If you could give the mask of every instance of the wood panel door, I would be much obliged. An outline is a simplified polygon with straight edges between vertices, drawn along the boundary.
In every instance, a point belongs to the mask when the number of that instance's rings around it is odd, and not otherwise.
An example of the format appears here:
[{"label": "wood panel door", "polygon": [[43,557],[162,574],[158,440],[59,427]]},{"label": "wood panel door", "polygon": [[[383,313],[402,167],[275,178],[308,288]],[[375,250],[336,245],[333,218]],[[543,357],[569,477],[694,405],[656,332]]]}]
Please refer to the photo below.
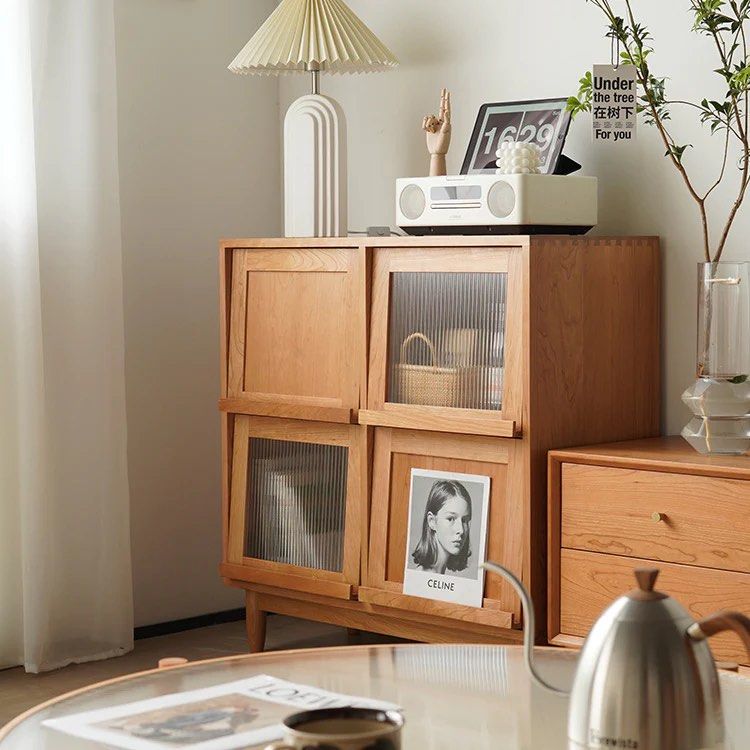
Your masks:
[{"label": "wood panel door", "polygon": [[232,250],[229,328],[227,360],[228,372],[226,396],[222,407],[225,411],[336,422],[351,422],[365,399],[366,357],[365,252],[362,248],[264,247]]},{"label": "wood panel door", "polygon": [[507,437],[515,437],[521,434],[523,347],[524,247],[472,247],[374,248],[368,395],[367,411],[360,414],[360,421],[366,424]]},{"label": "wood panel door", "polygon": [[351,598],[351,587],[359,583],[362,527],[365,523],[367,498],[367,428],[361,426],[238,415],[234,425],[227,552],[221,573],[227,578],[341,598]]},{"label": "wood panel door", "polygon": [[[486,575],[482,608],[478,608],[407,595],[403,593],[404,569],[415,540],[409,537],[409,516],[411,469],[420,469],[485,476],[490,477],[490,492],[486,557],[522,574],[524,546],[523,480],[520,441],[465,435],[449,435],[433,432],[380,427],[375,429],[370,539],[366,586],[359,589],[359,599],[373,604],[457,619],[469,623],[508,628],[520,625],[520,604],[511,587],[497,576]],[[473,565],[481,562],[474,556]]]}]

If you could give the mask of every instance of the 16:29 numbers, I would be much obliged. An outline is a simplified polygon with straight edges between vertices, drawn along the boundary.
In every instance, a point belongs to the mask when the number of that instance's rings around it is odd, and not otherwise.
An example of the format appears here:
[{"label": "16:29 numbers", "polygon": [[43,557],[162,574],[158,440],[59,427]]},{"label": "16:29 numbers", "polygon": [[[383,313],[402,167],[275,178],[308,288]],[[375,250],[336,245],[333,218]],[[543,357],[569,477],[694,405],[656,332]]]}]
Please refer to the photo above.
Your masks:
[{"label": "16:29 numbers", "polygon": [[497,150],[503,141],[514,141],[528,143],[537,143],[542,154],[542,161],[546,162],[546,152],[554,137],[555,128],[552,123],[546,123],[537,128],[534,124],[527,123],[521,127],[520,132],[517,125],[507,125],[500,133],[499,137],[495,140],[499,130],[497,126],[485,132],[482,138],[488,141],[483,153],[487,156]]}]

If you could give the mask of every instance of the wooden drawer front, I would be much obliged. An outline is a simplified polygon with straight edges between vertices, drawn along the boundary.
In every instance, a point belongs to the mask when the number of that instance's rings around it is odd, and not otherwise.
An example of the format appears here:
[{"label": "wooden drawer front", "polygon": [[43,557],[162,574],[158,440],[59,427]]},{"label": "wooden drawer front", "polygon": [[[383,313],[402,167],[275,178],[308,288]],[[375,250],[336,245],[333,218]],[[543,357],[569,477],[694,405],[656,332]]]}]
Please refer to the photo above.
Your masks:
[{"label": "wooden drawer front", "polygon": [[227,395],[231,399],[241,399],[250,404],[251,413],[284,416],[291,415],[272,410],[273,405],[296,407],[300,418],[321,418],[331,421],[349,421],[349,412],[364,403],[366,362],[365,284],[363,251],[349,248],[280,248],[276,249],[236,249],[232,256],[231,310],[229,326],[228,377]]},{"label": "wooden drawer front", "polygon": [[373,425],[508,437],[518,436],[521,428],[523,297],[523,261],[520,247],[432,247],[418,249],[374,248],[370,352],[367,411],[360,413],[360,421]]},{"label": "wooden drawer front", "polygon": [[490,477],[490,487],[487,558],[501,563],[514,570],[521,571],[523,558],[523,511],[518,478],[523,463],[516,457],[521,448],[519,441],[464,435],[447,435],[423,431],[375,428],[369,563],[366,590],[360,590],[360,599],[380,605],[449,617],[482,624],[509,627],[520,620],[520,604],[511,587],[497,576],[486,575],[482,609],[403,595],[404,570],[409,532],[409,506],[412,469],[436,470],[441,472],[471,474]]},{"label": "wooden drawer front", "polygon": [[[562,467],[562,504],[561,543],[563,547],[750,573],[750,482],[741,480],[564,463]],[[662,513],[662,520],[654,520],[653,513]]]},{"label": "wooden drawer front", "polygon": [[235,419],[230,498],[229,532],[225,573],[226,577],[285,588],[350,598],[351,586],[359,583],[361,532],[365,503],[367,447],[365,427],[238,415]]},{"label": "wooden drawer front", "polygon": [[[723,571],[710,570],[647,560],[636,560],[624,557],[563,549],[561,553],[560,629],[562,635],[585,637],[602,611],[619,596],[635,588],[634,568],[640,566],[658,567],[661,571],[656,588],[674,597],[685,607],[693,618],[698,619],[722,609],[734,609],[750,613],[750,575]],[[723,634],[710,639],[711,649],[717,659],[746,664],[750,663],[747,653],[738,638],[732,634]]]}]

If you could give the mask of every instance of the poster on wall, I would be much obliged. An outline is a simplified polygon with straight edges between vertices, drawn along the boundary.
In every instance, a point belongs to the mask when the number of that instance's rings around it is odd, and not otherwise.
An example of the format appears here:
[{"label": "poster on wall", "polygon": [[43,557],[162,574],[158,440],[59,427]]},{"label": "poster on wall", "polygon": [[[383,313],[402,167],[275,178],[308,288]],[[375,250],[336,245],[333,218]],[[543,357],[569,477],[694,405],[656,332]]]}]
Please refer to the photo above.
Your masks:
[{"label": "poster on wall", "polygon": [[409,595],[478,607],[482,606],[484,583],[484,570],[479,566],[485,561],[490,487],[490,477],[484,476],[413,468],[411,471],[408,532],[403,592]]}]

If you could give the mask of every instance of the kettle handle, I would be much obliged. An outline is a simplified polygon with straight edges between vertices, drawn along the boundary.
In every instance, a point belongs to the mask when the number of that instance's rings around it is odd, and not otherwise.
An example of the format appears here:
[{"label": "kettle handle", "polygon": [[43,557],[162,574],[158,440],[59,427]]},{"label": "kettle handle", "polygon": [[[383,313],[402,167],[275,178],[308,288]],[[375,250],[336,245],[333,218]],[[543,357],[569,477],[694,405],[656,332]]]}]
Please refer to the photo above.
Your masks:
[{"label": "kettle handle", "polygon": [[545,689],[558,695],[568,696],[570,692],[555,687],[544,680],[538,673],[533,662],[533,653],[535,625],[533,603],[527,591],[520,580],[508,569],[496,563],[487,561],[481,564],[482,568],[499,575],[508,581],[512,586],[521,600],[524,623],[523,635],[524,639],[524,654],[527,669],[536,684]]},{"label": "kettle handle", "polygon": [[750,618],[740,612],[732,611],[727,611],[713,614],[694,623],[687,630],[688,635],[694,640],[703,640],[718,633],[730,630],[734,631],[741,639],[750,657]]}]

